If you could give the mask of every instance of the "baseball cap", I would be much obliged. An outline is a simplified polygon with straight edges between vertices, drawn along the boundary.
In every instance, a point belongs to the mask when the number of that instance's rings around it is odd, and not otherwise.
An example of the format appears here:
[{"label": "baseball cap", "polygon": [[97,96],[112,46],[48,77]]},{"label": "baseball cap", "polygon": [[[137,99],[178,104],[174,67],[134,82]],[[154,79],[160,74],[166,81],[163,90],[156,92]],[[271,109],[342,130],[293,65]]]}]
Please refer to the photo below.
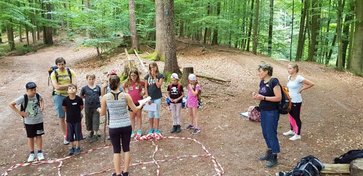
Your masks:
[{"label": "baseball cap", "polygon": [[29,82],[25,85],[26,89],[33,89],[37,87],[35,83],[33,82]]},{"label": "baseball cap", "polygon": [[173,73],[171,76],[171,78],[173,78],[179,80],[178,74],[177,73]]},{"label": "baseball cap", "polygon": [[197,79],[196,75],[194,74],[189,74],[188,79],[188,80],[192,81],[196,81]]}]

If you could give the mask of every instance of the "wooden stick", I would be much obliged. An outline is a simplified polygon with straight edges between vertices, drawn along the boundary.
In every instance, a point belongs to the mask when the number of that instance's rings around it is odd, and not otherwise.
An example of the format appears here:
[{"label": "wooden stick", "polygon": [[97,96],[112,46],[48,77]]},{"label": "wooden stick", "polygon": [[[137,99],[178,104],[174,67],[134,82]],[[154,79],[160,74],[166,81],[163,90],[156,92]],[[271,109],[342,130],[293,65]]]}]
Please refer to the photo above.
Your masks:
[{"label": "wooden stick", "polygon": [[221,78],[217,78],[204,75],[196,74],[197,78],[198,77],[204,78],[217,81],[223,82],[227,83],[225,82],[231,82],[231,80],[226,80]]},{"label": "wooden stick", "polygon": [[321,173],[326,174],[349,174],[350,172],[349,168],[349,164],[324,164],[325,167],[322,171],[321,169]]},{"label": "wooden stick", "polygon": [[143,73],[147,73],[148,71],[143,63],[143,61],[139,58],[141,58],[137,52],[138,51],[134,50],[135,54],[137,57],[139,61],[143,71],[145,72]]}]

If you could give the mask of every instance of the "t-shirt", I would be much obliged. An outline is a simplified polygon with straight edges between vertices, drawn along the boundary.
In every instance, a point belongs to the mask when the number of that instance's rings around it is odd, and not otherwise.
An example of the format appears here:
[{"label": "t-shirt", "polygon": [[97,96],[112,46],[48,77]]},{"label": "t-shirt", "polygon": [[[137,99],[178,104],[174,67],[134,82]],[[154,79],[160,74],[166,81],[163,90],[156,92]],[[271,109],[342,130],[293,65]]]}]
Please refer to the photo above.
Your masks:
[{"label": "t-shirt", "polygon": [[100,102],[101,90],[99,86],[97,85],[93,88],[92,88],[88,86],[84,86],[81,90],[80,95],[85,97],[85,107],[90,108],[96,108],[100,107]]},{"label": "t-shirt", "polygon": [[[66,67],[63,71],[57,69],[51,73],[51,80],[57,82],[55,71],[58,73],[58,84],[61,85],[66,85],[71,83],[71,78],[70,78]],[[59,90],[55,89],[55,93],[64,96],[68,96],[67,90]],[[70,71],[72,75],[72,82],[75,82],[75,75],[74,71],[70,69]]]},{"label": "t-shirt", "polygon": [[[183,90],[183,86],[178,83],[177,85],[171,84],[168,86],[167,90],[169,93],[170,98],[172,99],[176,99],[180,97],[181,95],[182,97]],[[182,103],[182,99],[181,99],[176,103]],[[170,102],[173,103],[175,102]]]},{"label": "t-shirt", "polygon": [[[260,94],[264,96],[275,96],[274,92],[273,91],[274,87],[279,84],[279,80],[275,78],[271,78],[270,81],[266,83],[264,83],[264,80],[261,80],[259,87],[260,87],[259,91],[259,95]],[[269,101],[261,100],[259,106],[261,110],[278,110],[279,102],[273,102]],[[271,83],[268,83],[270,82],[271,80]],[[272,85],[271,86],[271,87],[268,86]]]},{"label": "t-shirt", "polygon": [[[153,100],[162,98],[162,95],[161,88],[159,88],[156,86],[156,82],[155,81],[150,75],[149,73],[148,75],[146,75],[144,79],[147,80],[148,88],[147,87],[148,94],[151,98]],[[164,79],[164,75],[159,73],[158,72],[157,77],[158,82],[160,79]]]},{"label": "t-shirt", "polygon": [[305,78],[303,76],[299,75],[298,74],[294,80],[291,80],[291,76],[288,77],[288,81],[287,86],[289,90],[289,94],[292,103],[301,103],[302,101],[302,97],[300,91],[303,85],[303,81]]},{"label": "t-shirt", "polygon": [[[28,102],[25,111],[28,115],[25,117],[24,118],[24,123],[27,124],[38,124],[43,122],[43,114],[40,109],[40,103],[37,99],[36,96],[30,97],[28,95]],[[25,103],[24,99],[24,95],[22,95],[15,100],[16,105],[20,105]],[[41,102],[42,98],[39,94],[39,99]]]},{"label": "t-shirt", "polygon": [[139,102],[137,101],[142,99],[141,93],[142,91],[142,89],[144,86],[144,82],[140,82],[137,84],[136,82],[132,82],[132,84],[127,87],[125,91],[130,95],[132,99],[135,104]]},{"label": "t-shirt", "polygon": [[[188,95],[187,106],[190,107],[198,107],[198,95],[193,95],[192,91],[189,87],[188,85]],[[201,91],[201,88],[199,84],[195,85],[194,91]]]},{"label": "t-shirt", "polygon": [[81,106],[83,106],[83,99],[76,95],[75,99],[71,100],[69,97],[69,96],[64,99],[62,105],[66,107],[66,121],[70,123],[74,123],[81,122],[81,117],[82,119],[81,112]]}]

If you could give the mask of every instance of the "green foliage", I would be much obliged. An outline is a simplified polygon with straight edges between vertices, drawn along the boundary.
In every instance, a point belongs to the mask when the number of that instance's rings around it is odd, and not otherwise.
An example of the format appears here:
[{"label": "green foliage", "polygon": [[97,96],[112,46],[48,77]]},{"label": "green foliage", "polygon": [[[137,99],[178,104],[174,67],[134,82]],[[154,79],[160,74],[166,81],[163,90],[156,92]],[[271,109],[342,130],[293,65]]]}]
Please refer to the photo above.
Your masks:
[{"label": "green foliage", "polygon": [[144,58],[152,61],[156,61],[157,59],[157,52],[154,52],[148,55],[144,56]]}]

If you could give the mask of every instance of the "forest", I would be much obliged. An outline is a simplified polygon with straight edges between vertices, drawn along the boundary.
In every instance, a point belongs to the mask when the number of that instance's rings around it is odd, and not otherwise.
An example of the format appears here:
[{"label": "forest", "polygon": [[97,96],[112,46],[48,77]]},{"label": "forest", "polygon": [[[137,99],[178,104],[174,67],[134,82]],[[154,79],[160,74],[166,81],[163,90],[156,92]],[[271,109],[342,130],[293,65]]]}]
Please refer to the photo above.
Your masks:
[{"label": "forest", "polygon": [[[232,0],[159,0],[152,1],[148,0],[67,0],[0,0],[0,41],[2,54],[14,50],[31,51],[34,46],[41,44],[52,45],[54,36],[62,35],[62,40],[74,40],[80,45],[97,48],[98,53],[109,51],[123,44],[132,43],[130,47],[138,49],[139,45],[147,45],[154,48],[158,58],[169,57],[175,57],[172,44],[175,37],[192,39],[206,45],[223,45],[258,54],[267,55],[277,59],[286,59],[292,61],[309,61],[335,67],[340,70],[348,70],[357,74],[363,74],[363,22],[363,2],[359,0],[249,0],[242,1]],[[4,46],[5,42],[9,46]],[[18,41],[22,44],[17,45]]]}]

